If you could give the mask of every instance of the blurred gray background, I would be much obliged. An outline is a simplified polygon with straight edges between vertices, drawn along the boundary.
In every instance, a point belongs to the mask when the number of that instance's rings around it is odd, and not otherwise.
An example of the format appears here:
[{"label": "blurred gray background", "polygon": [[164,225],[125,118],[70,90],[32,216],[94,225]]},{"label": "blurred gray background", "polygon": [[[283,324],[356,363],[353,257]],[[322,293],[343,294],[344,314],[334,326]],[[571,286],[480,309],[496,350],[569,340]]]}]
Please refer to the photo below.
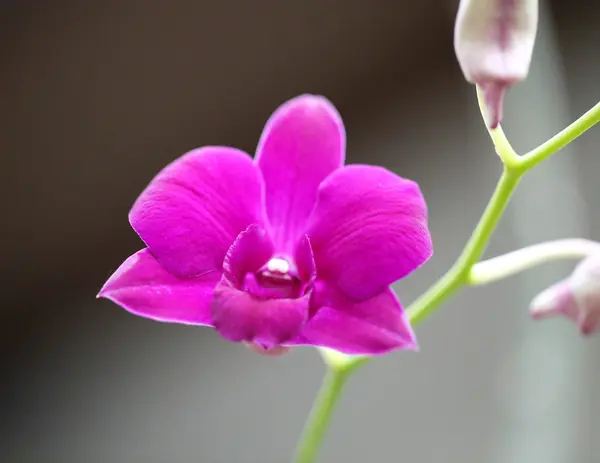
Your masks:
[{"label": "blurred gray background", "polygon": [[[311,349],[298,349],[278,359],[265,358],[221,339],[209,329],[162,324],[131,316],[111,303],[93,298],[108,275],[142,244],[129,227],[126,213],[137,195],[160,168],[189,149],[206,144],[234,145],[253,153],[266,118],[282,102],[303,92],[324,94],[337,105],[347,124],[349,161],[382,164],[420,183],[429,205],[435,255],[431,262],[396,287],[407,305],[448,268],[459,253],[488,200],[501,169],[477,111],[473,88],[464,82],[454,56],[451,33],[458,1],[420,0],[190,1],[0,2],[0,244],[0,364],[0,462],[123,462],[288,463],[323,373],[320,357]],[[420,354],[398,353],[372,362],[350,381],[321,453],[322,462],[600,463],[600,338],[582,339],[567,321],[532,322],[526,310],[533,295],[569,272],[573,263],[549,265],[491,286],[465,291],[419,328]],[[542,22],[529,80],[508,94],[505,129],[518,151],[530,150],[593,105],[600,98],[600,3],[575,0],[542,3]],[[536,170],[520,187],[488,251],[490,256],[538,241],[575,235],[600,238],[599,193],[600,127]]]}]

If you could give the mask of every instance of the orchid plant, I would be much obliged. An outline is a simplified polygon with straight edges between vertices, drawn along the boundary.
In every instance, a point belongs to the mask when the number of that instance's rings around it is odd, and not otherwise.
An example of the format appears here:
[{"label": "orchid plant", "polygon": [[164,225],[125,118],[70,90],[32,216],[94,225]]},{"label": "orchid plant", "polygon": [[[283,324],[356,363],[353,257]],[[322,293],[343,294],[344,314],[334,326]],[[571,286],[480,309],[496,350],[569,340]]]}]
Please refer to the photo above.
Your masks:
[{"label": "orchid plant", "polygon": [[538,19],[538,0],[462,0],[455,27],[455,50],[466,79],[476,85],[480,110],[504,169],[494,193],[462,254],[446,274],[405,310],[390,286],[425,263],[434,252],[427,221],[427,205],[417,184],[378,166],[345,165],[345,131],[341,116],[327,98],[304,94],[281,105],[267,122],[254,157],[230,147],[203,147],[187,153],[163,169],[140,195],[128,215],[132,226],[146,246],[126,260],[107,281],[99,294],[134,314],[159,321],[212,327],[227,341],[242,343],[263,355],[280,355],[297,346],[317,347],[329,369],[300,440],[294,460],[298,463],[314,463],[335,405],[349,376],[373,357],[399,350],[416,350],[417,342],[413,329],[461,288],[489,283],[550,260],[568,258],[583,259],[571,276],[541,293],[531,304],[533,318],[562,315],[575,321],[583,334],[590,334],[600,326],[600,244],[576,238],[543,243],[480,262],[483,253],[515,189],[525,174],[600,121],[600,103],[551,139],[524,155],[516,154],[501,129],[502,103],[508,87],[526,77],[534,46]]}]

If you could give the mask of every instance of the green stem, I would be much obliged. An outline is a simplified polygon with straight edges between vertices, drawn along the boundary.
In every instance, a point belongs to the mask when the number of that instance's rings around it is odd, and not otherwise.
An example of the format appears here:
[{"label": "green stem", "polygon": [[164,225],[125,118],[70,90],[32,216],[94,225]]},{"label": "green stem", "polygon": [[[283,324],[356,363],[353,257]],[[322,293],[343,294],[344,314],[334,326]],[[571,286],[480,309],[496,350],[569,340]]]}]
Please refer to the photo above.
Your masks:
[{"label": "green stem", "polygon": [[315,461],[319,449],[332,416],[332,412],[341,395],[340,393],[348,377],[351,370],[331,368],[329,368],[316,398],[299,442],[294,463],[311,463]]},{"label": "green stem", "polygon": [[600,122],[600,102],[599,102],[574,122],[540,146],[521,157],[519,161],[519,166],[526,171],[530,169],[544,160],[551,156],[570,143],[597,123]]},{"label": "green stem", "polygon": [[422,321],[466,283],[471,268],[481,257],[508,203],[511,196],[518,184],[521,177],[519,172],[505,168],[494,193],[477,226],[471,237],[457,261],[445,275],[407,309],[408,317],[414,325]]},{"label": "green stem", "polygon": [[[568,144],[584,132],[600,121],[600,102],[568,127],[540,146],[524,156],[517,156],[501,129],[489,130],[489,134],[500,157],[504,164],[504,170],[492,197],[472,235],[458,259],[449,271],[406,310],[412,325],[420,324],[443,303],[460,289],[471,282],[470,277],[471,271],[482,255],[514,191],[523,175],[529,170]],[[370,359],[369,357],[353,357],[340,354],[329,359],[329,369],[309,417],[298,446],[295,463],[314,463],[321,443],[344,384],[351,373]],[[480,101],[482,112],[484,108]]]}]

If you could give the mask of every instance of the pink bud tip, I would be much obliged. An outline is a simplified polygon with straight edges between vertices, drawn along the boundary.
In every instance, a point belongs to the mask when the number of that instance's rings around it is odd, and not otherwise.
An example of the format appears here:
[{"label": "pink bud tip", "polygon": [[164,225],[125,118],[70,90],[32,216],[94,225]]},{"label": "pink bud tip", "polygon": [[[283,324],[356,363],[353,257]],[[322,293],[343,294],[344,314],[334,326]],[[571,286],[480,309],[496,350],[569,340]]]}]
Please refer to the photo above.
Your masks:
[{"label": "pink bud tip", "polygon": [[576,268],[569,278],[558,283],[539,294],[531,303],[530,311],[534,319],[538,319],[553,315],[562,315],[570,319],[576,324],[583,335],[589,335],[596,331],[600,325],[600,255],[594,254],[584,259]]},{"label": "pink bud tip", "polygon": [[573,312],[575,302],[571,290],[567,281],[562,281],[543,291],[533,299],[530,305],[530,313],[534,319],[541,319],[560,314],[567,315]]},{"label": "pink bud tip", "polygon": [[480,84],[486,108],[486,123],[489,128],[496,129],[502,120],[503,114],[503,106],[504,96],[510,84],[502,81],[490,81]]}]

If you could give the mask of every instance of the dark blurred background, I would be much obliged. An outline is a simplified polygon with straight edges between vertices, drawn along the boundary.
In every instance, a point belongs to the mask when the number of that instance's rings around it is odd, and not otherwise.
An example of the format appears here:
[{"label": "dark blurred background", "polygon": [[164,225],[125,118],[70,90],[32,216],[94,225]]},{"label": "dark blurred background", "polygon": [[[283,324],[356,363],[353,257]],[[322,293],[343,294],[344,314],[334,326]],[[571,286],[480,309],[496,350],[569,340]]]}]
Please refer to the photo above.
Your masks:
[{"label": "dark blurred background", "polygon": [[[434,0],[174,1],[0,1],[0,243],[0,363],[0,462],[188,462],[192,463],[288,462],[324,369],[312,349],[298,349],[278,359],[267,359],[221,339],[209,329],[162,324],[134,317],[94,295],[114,269],[142,244],[126,221],[129,207],[153,175],[168,162],[194,147],[211,144],[231,145],[253,152],[265,120],[279,104],[300,93],[324,94],[337,105],[347,125],[349,161],[381,164],[419,182],[427,199],[436,252],[431,262],[396,287],[403,301],[410,302],[449,267],[467,239],[491,193],[501,169],[479,116],[472,87],[464,82],[454,55],[451,35],[458,1]],[[554,264],[491,286],[463,292],[418,330],[421,353],[392,355],[371,363],[350,382],[322,451],[322,462],[428,462],[594,463],[600,460],[600,340],[579,338],[574,327],[561,320],[536,324],[528,319],[527,304],[537,292],[568,273],[573,263]],[[581,0],[545,2],[530,78],[508,94],[505,129],[518,151],[531,149],[592,106],[600,98],[600,3]],[[489,256],[543,240],[575,235],[600,239],[599,195],[600,129],[594,130],[532,173],[520,188],[490,247]]]}]

